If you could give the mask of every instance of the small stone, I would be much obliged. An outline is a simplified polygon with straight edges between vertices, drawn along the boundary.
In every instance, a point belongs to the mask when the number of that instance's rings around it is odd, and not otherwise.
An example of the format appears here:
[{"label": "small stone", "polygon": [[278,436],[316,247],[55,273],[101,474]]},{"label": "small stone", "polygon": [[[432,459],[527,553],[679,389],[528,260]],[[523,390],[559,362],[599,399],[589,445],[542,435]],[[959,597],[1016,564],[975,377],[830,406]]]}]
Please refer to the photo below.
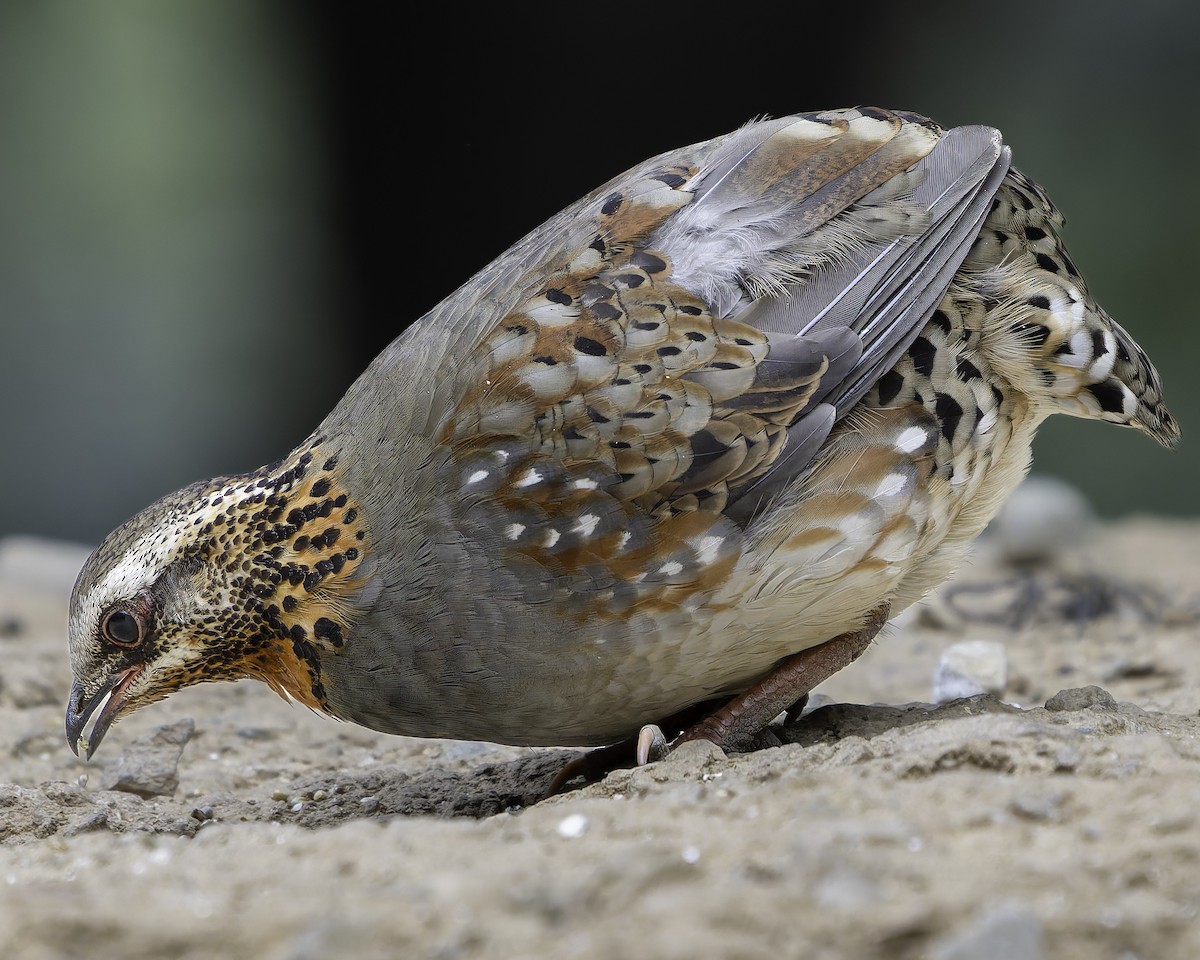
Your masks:
[{"label": "small stone", "polygon": [[178,763],[184,748],[194,733],[194,721],[188,717],[173,724],[158,727],[148,735],[134,740],[118,758],[114,767],[106,773],[101,784],[103,789],[116,790],[135,794],[144,798],[173,795],[178,787]]},{"label": "small stone", "polygon": [[1033,476],[1026,479],[1012,494],[987,528],[987,536],[997,547],[1002,558],[1009,563],[1026,564],[1047,561],[1068,547],[1078,544],[1093,521],[1094,514],[1090,504],[1080,491],[1066,482],[1047,476]]},{"label": "small stone", "polygon": [[196,808],[191,811],[191,816],[195,819],[202,822],[213,819],[214,813],[211,806],[205,806]]},{"label": "small stone", "polygon": [[1060,817],[1064,799],[1062,794],[1054,792],[1031,792],[1019,795],[1010,802],[1010,809],[1015,815],[1023,819],[1034,821],[1057,821]]},{"label": "small stone", "polygon": [[277,801],[286,801],[289,799],[290,795],[287,790],[277,789],[271,793],[271,799]]},{"label": "small stone", "polygon": [[933,946],[930,956],[935,960],[1041,960],[1045,957],[1042,924],[1033,909],[1021,901],[1009,900],[1000,903],[986,910],[963,930],[944,938]]},{"label": "small stone", "polygon": [[102,809],[92,809],[65,827],[61,833],[66,837],[73,837],[83,833],[106,828],[109,822],[107,810]]},{"label": "small stone", "polygon": [[1083,762],[1083,756],[1080,750],[1075,747],[1070,745],[1066,745],[1061,748],[1054,757],[1055,772],[1072,772]]},{"label": "small stone", "polygon": [[986,693],[1001,696],[1007,684],[1007,651],[1003,644],[991,641],[974,640],[958,643],[948,647],[942,654],[933,677],[933,702],[940,703]]},{"label": "small stone", "polygon": [[587,831],[589,824],[588,818],[581,814],[571,814],[564,818],[557,826],[557,833],[564,838],[577,838],[582,836]]},{"label": "small stone", "polygon": [[262,741],[274,739],[276,735],[273,731],[266,728],[249,726],[240,728],[236,732],[237,736],[246,740],[253,741]]},{"label": "small stone", "polygon": [[315,802],[319,802],[328,798],[329,794],[324,789],[318,789],[313,792],[311,799]]},{"label": "small stone", "polygon": [[1091,685],[1083,687],[1062,689],[1045,702],[1045,709],[1049,711],[1078,711],[1094,706],[1106,709],[1116,709],[1116,701],[1109,692],[1096,685]]}]

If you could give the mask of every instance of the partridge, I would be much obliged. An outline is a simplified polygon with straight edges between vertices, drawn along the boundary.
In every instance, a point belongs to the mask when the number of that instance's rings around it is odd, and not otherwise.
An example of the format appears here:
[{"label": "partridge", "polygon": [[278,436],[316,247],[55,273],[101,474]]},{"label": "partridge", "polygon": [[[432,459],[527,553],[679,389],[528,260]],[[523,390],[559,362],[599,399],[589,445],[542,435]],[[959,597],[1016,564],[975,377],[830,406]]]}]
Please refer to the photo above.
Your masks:
[{"label": "partridge", "polygon": [[114,721],[191,683],[252,677],[309,708],[386,733],[534,745],[634,745],[641,761],[699,736],[735,749],[865,650],[885,622],[953,574],[973,541],[1027,471],[1035,430],[1057,412],[1132,426],[1168,446],[1180,437],[1147,354],[1095,302],[1059,239],[1063,219],[1040,187],[1013,168],[999,131],[980,125],[945,129],[914,113],[859,107],[764,120],[646,161],[549,219],[405,331],[371,364],[315,432],[284,458],[248,473],[198,482],[157,501],[106,537],[84,565],[71,596],[68,744],[90,757]]}]

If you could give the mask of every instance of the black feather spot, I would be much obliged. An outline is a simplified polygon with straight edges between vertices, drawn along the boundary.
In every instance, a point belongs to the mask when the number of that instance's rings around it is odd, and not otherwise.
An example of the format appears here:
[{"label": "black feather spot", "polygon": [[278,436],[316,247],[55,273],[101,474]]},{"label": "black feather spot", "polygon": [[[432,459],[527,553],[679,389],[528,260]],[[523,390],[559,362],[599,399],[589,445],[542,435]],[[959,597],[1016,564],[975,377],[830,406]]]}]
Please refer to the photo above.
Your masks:
[{"label": "black feather spot", "polygon": [[577,351],[584,354],[592,356],[603,356],[607,354],[607,350],[603,344],[593,339],[582,336],[577,336],[574,342],[574,346]]},{"label": "black feather spot", "polygon": [[935,411],[941,423],[941,431],[946,440],[953,440],[954,434],[961,419],[963,412],[961,405],[952,397],[943,393],[937,393],[935,403]]},{"label": "black feather spot", "polygon": [[616,212],[620,207],[624,199],[623,195],[619,193],[613,193],[606,198],[601,208],[601,213],[606,216],[610,216]]},{"label": "black feather spot", "polygon": [[1087,389],[1095,396],[1103,411],[1111,413],[1124,413],[1124,392],[1123,388],[1110,379],[1097,384],[1088,385]]},{"label": "black feather spot", "polygon": [[1048,327],[1032,322],[1013,323],[1012,330],[1019,335],[1029,346],[1040,346],[1044,344],[1049,335]]},{"label": "black feather spot", "polygon": [[1046,296],[1040,295],[1036,295],[1029,298],[1026,302],[1031,306],[1041,309],[1046,310],[1050,309],[1050,301]]},{"label": "black feather spot", "polygon": [[980,378],[982,373],[971,361],[961,356],[956,363],[956,371],[958,378],[964,382]]},{"label": "black feather spot", "polygon": [[922,336],[918,336],[912,343],[909,349],[909,354],[913,361],[916,371],[923,376],[928,376],[932,374],[936,354],[936,350],[932,342]]},{"label": "black feather spot", "polygon": [[1036,253],[1035,258],[1039,266],[1048,272],[1057,274],[1059,271],[1059,264],[1053,258],[1046,254],[1042,253]]},{"label": "black feather spot", "polygon": [[666,262],[660,257],[652,253],[645,251],[639,251],[630,258],[632,263],[644,270],[647,273],[653,275],[661,272],[666,269]]},{"label": "black feather spot", "polygon": [[877,382],[880,403],[886,405],[894,399],[902,388],[904,383],[904,376],[893,369],[884,374]]},{"label": "black feather spot", "polygon": [[336,647],[340,647],[344,644],[344,639],[339,626],[336,622],[324,617],[320,617],[314,624],[314,635],[318,638],[328,642]]}]

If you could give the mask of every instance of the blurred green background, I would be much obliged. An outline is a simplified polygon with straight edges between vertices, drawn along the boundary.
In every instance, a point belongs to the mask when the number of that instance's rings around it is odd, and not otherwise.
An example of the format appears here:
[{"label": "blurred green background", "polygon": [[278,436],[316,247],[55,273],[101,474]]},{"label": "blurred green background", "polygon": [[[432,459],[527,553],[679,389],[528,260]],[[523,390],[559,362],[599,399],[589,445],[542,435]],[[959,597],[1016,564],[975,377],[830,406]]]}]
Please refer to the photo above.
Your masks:
[{"label": "blurred green background", "polygon": [[1197,170],[1200,5],[1183,2],[846,5],[819,16],[803,5],[721,5],[716,21],[691,8],[564,6],[549,20],[510,6],[487,13],[426,9],[409,21],[396,8],[238,0],[114,0],[104,3],[13,1],[0,6],[0,532],[32,533],[92,542],[157,496],[200,477],[246,470],[283,455],[313,428],[379,348],[503,249],[565,204],[648,155],[722,133],[755,116],[866,103],[921,111],[947,125],[984,122],[1002,129],[1020,167],[1044,185],[1069,218],[1065,240],[1096,296],[1156,359],[1186,441],[1172,454],[1130,431],[1055,417],[1039,436],[1034,468],[1078,485],[1101,513],[1195,515],[1200,453],[1200,393],[1193,385],[1200,347],[1194,306],[1200,248]]}]

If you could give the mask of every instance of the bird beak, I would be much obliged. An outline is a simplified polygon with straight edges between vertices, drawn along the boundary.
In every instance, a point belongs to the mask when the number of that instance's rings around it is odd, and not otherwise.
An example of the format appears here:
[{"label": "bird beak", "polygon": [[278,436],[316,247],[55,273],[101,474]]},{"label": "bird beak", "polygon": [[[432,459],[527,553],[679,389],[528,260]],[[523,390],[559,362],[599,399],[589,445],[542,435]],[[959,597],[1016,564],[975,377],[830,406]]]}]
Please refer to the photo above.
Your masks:
[{"label": "bird beak", "polygon": [[[85,699],[85,692],[78,680],[73,683],[66,710],[66,738],[73,753],[78,756],[82,746],[85,751],[85,758],[90,759],[124,705],[130,684],[142,669],[142,665],[135,665],[110,676],[97,691]],[[99,711],[89,738],[83,739],[83,733],[89,719]]]}]

